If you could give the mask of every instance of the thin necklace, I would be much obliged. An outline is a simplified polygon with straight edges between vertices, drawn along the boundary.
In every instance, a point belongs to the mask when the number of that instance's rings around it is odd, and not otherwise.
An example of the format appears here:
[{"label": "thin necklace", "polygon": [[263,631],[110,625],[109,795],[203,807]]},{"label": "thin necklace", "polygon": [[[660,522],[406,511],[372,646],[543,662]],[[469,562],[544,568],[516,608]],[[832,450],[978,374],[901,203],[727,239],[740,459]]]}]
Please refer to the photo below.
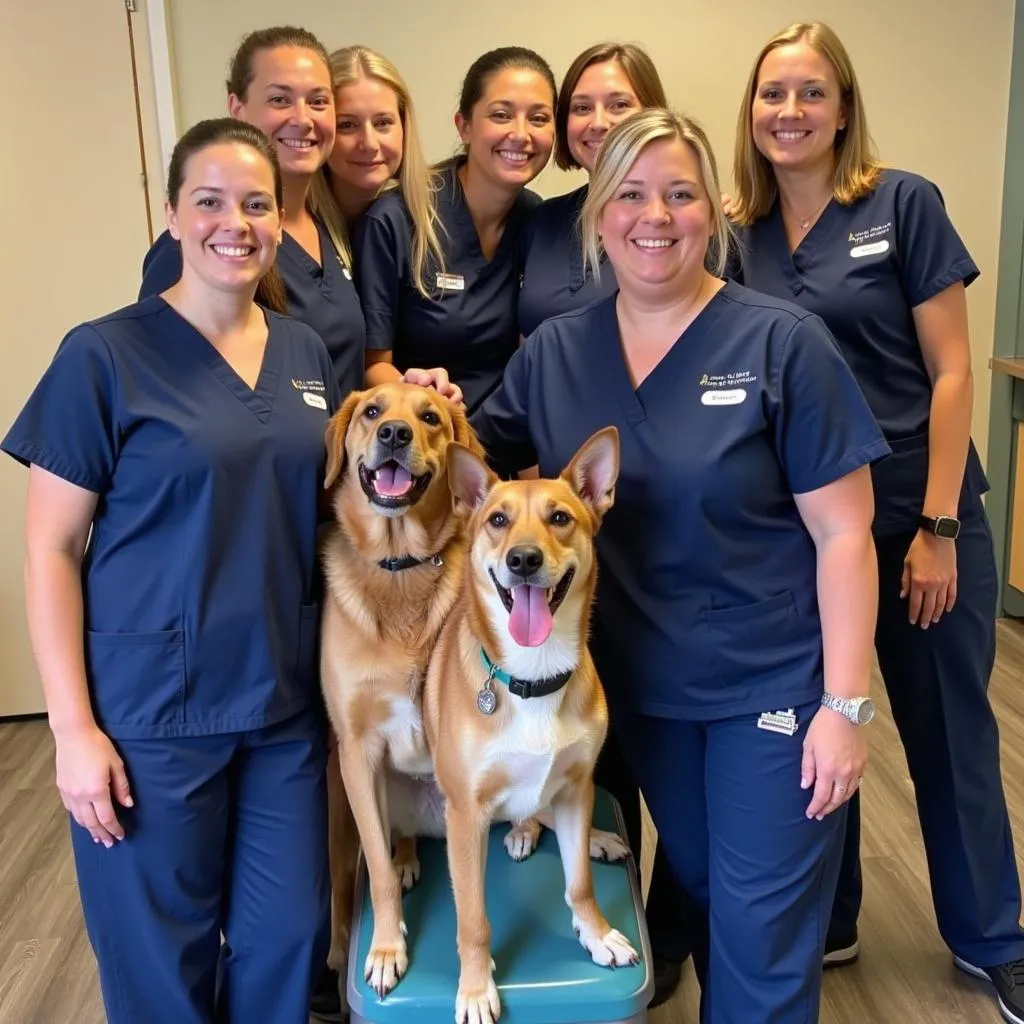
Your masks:
[{"label": "thin necklace", "polygon": [[806,231],[829,203],[833,197],[831,192],[819,207],[810,215],[805,219],[800,217],[792,206],[787,200],[783,200],[784,204],[789,208],[792,214],[796,219],[801,230]]}]

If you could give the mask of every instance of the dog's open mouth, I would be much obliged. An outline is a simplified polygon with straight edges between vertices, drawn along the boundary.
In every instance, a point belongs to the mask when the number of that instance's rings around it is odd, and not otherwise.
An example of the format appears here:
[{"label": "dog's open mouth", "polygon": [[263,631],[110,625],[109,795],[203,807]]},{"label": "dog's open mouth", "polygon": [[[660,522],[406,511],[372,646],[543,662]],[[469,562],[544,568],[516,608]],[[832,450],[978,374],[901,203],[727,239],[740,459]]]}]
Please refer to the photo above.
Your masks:
[{"label": "dog's open mouth", "polygon": [[509,589],[500,584],[493,570],[489,570],[491,579],[504,606],[509,613],[509,633],[519,646],[528,647],[540,646],[547,640],[553,628],[553,617],[567,594],[576,571],[574,567],[567,570],[553,589],[522,584]]},{"label": "dog's open mouth", "polygon": [[375,470],[371,470],[363,464],[359,464],[359,479],[364,492],[371,502],[386,508],[397,508],[414,504],[420,499],[428,487],[431,477],[430,472],[417,476],[412,475],[408,470],[392,460],[384,463]]}]

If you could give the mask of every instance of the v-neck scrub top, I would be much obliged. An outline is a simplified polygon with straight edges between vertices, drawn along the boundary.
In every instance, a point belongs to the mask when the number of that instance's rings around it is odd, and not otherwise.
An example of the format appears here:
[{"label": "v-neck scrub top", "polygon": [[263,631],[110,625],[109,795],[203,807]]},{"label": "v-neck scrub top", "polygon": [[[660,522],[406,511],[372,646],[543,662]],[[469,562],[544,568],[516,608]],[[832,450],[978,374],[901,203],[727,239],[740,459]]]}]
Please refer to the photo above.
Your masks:
[{"label": "v-neck scrub top", "polygon": [[[927,484],[928,434],[932,389],[913,318],[913,308],[959,281],[970,286],[980,272],[949,219],[937,186],[920,176],[897,170],[885,170],[876,189],[847,207],[831,201],[791,255],[778,203],[767,216],[741,232],[742,271],[736,277],[749,287],[795,303],[822,318],[837,341],[894,452],[874,468],[877,534],[916,530]],[[973,441],[968,454],[961,505],[976,499],[989,488]]]},{"label": "v-neck scrub top", "polygon": [[435,197],[439,222],[438,233],[445,260],[444,273],[429,259],[425,274],[431,298],[424,298],[415,285],[412,269],[412,223],[402,195],[395,190],[377,199],[356,225],[353,242],[356,281],[366,320],[368,349],[392,349],[394,365],[403,372],[411,367],[443,366],[463,391],[466,408],[471,411],[497,386],[504,368],[519,342],[516,307],[522,235],[530,212],[541,200],[526,188],[518,194],[509,213],[501,239],[490,260],[485,259],[457,172],[457,163],[442,171],[442,186]]},{"label": "v-neck scrub top", "polygon": [[544,322],[511,359],[500,386],[472,420],[488,453],[517,469],[538,463],[543,476],[558,474],[589,435],[612,423],[620,433],[621,463],[615,502],[596,537],[600,566],[590,646],[612,705],[623,700],[634,710],[668,717],[710,719],[796,706],[819,699],[824,682],[816,585],[817,552],[792,495],[815,490],[886,454],[887,446],[856,382],[820,320],[795,306],[759,295],[730,281],[711,300],[636,390],[621,348],[615,296]]},{"label": "v-neck scrub top", "polygon": [[593,275],[585,272],[579,218],[589,187],[584,186],[574,192],[545,200],[530,215],[523,243],[523,262],[518,300],[518,324],[521,335],[527,338],[545,319],[576,309],[614,293],[618,288],[613,268],[606,260],[602,260],[600,280],[596,281]]},{"label": "v-neck scrub top", "polygon": [[2,443],[2,449],[24,464],[34,464],[100,496],[82,569],[85,619],[85,659],[91,699],[99,725],[113,737],[195,736],[257,729],[284,720],[318,699],[316,533],[325,459],[324,431],[341,398],[326,348],[310,327],[267,312],[269,335],[256,387],[251,389],[202,335],[157,296],[72,330]]},{"label": "v-neck scrub top", "polygon": [[[288,313],[314,330],[323,341],[331,358],[342,395],[364,387],[366,332],[362,310],[351,272],[343,263],[324,225],[316,220],[322,261],[321,265],[285,230],[278,248],[276,265],[284,285]],[[182,268],[180,244],[165,231],[156,241],[144,259],[140,299],[163,293],[180,279]]]}]

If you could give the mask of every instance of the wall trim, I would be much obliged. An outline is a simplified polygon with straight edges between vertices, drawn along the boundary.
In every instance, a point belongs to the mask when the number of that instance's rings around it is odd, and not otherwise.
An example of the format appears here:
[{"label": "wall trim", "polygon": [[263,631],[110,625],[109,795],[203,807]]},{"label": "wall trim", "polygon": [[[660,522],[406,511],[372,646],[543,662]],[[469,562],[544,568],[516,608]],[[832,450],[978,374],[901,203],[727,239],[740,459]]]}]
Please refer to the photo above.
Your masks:
[{"label": "wall trim", "polygon": [[164,0],[146,0],[146,11],[157,120],[157,126],[161,156],[160,167],[161,191],[165,190],[167,169],[178,135],[172,56],[167,4]]}]

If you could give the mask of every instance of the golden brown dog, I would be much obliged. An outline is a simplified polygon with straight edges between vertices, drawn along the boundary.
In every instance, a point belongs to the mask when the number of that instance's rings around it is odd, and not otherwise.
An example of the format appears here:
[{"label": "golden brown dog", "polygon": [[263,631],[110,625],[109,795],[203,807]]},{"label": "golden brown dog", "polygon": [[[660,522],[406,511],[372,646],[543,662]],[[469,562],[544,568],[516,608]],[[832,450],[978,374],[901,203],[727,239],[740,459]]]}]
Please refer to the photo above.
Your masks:
[{"label": "golden brown dog", "polygon": [[327,480],[335,519],[322,548],[328,594],[322,621],[321,674],[325,698],[338,745],[343,790],[334,760],[329,768],[333,909],[331,964],[344,977],[352,912],[352,888],[360,840],[368,872],[375,923],[371,949],[364,968],[368,982],[382,995],[394,985],[408,967],[400,896],[419,876],[414,844],[415,824],[403,810],[401,778],[430,780],[433,770],[421,723],[421,687],[428,659],[459,590],[466,553],[465,521],[454,507],[447,481],[446,449],[456,440],[478,454],[481,450],[463,413],[430,389],[396,382],[350,395],[327,427]]},{"label": "golden brown dog", "polygon": [[464,569],[462,593],[442,632],[427,672],[422,709],[437,781],[444,796],[448,855],[456,906],[460,973],[455,1019],[490,1024],[501,1012],[490,952],[490,930],[483,898],[487,833],[494,820],[526,821],[540,814],[556,831],[566,882],[565,898],[582,945],[597,963],[610,966],[637,963],[637,952],[607,921],[595,901],[590,864],[594,766],[607,731],[605,696],[586,644],[597,570],[593,539],[603,516],[612,505],[619,464],[618,433],[609,427],[587,440],[558,479],[500,482],[475,452],[454,443],[448,450],[448,479],[456,504],[470,511],[470,554]]}]

